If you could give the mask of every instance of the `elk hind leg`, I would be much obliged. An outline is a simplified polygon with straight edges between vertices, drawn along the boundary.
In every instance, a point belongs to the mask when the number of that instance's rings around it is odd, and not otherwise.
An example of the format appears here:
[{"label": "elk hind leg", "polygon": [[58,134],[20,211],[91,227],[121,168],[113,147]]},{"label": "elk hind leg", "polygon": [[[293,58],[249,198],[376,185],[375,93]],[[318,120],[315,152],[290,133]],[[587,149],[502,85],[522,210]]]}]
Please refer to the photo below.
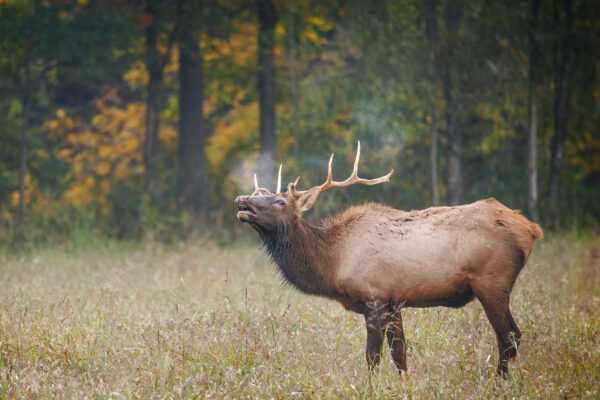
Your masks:
[{"label": "elk hind leg", "polygon": [[491,324],[496,333],[499,351],[499,365],[497,371],[498,375],[505,376],[508,372],[508,361],[516,356],[521,334],[509,309],[509,296],[503,292],[495,297],[492,291],[478,297]]},{"label": "elk hind leg", "polygon": [[386,327],[386,312],[379,307],[373,306],[364,314],[366,326],[367,334],[366,359],[369,369],[372,370],[380,363],[381,353]]},{"label": "elk hind leg", "polygon": [[401,376],[402,371],[407,371],[406,352],[406,346],[400,307],[396,309],[393,309],[387,325],[387,330],[386,330],[388,342],[391,352],[393,360]]}]

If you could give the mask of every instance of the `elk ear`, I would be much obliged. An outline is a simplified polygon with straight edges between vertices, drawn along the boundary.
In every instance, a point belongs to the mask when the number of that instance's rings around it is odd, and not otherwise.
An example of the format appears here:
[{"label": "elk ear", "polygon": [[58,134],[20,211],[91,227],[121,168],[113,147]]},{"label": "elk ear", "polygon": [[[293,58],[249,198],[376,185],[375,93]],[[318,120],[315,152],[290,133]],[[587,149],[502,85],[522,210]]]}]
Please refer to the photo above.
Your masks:
[{"label": "elk ear", "polygon": [[317,186],[307,191],[300,196],[296,201],[297,206],[300,213],[301,213],[311,208],[314,204],[320,193],[320,188]]}]

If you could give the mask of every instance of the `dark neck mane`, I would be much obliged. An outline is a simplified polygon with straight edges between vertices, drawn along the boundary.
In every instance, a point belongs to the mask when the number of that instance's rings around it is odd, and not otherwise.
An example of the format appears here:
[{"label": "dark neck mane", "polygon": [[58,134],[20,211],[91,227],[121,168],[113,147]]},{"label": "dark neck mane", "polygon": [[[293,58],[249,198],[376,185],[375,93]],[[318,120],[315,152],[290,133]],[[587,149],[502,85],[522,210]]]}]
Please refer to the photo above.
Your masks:
[{"label": "dark neck mane", "polygon": [[335,272],[337,252],[335,244],[336,229],[328,226],[322,227],[313,226],[301,219],[296,224],[277,227],[274,231],[260,233],[263,244],[286,281],[296,288],[303,292],[328,297],[335,297],[335,290],[332,283]]}]

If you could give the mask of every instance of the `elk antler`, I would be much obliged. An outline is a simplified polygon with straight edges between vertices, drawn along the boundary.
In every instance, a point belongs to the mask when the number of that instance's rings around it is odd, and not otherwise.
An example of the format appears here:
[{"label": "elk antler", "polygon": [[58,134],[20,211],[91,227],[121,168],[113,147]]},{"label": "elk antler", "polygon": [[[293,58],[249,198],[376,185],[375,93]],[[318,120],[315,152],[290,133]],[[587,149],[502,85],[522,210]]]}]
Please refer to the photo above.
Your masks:
[{"label": "elk antler", "polygon": [[276,194],[279,194],[281,190],[281,179],[282,165],[281,163],[279,168],[278,175],[278,180],[277,185]]},{"label": "elk antler", "polygon": [[334,154],[331,155],[328,165],[328,171],[327,180],[322,185],[314,187],[305,191],[299,191],[295,189],[299,180],[299,176],[296,180],[289,188],[294,196],[298,197],[308,192],[312,192],[318,188],[318,193],[324,192],[331,188],[338,187],[346,187],[355,184],[362,184],[370,186],[385,182],[389,182],[390,177],[394,172],[393,168],[387,175],[373,179],[364,179],[358,177],[358,167],[360,156],[360,141],[358,141],[357,151],[353,171],[350,177],[341,182],[333,181],[332,178],[332,163]]},{"label": "elk antler", "polygon": [[[274,195],[268,189],[264,188],[259,188],[257,180],[257,176],[258,175],[254,174],[254,183],[255,189],[251,196],[262,195]],[[282,164],[280,164],[278,175],[278,179],[276,193],[274,194],[279,194],[281,190],[281,180]]]}]

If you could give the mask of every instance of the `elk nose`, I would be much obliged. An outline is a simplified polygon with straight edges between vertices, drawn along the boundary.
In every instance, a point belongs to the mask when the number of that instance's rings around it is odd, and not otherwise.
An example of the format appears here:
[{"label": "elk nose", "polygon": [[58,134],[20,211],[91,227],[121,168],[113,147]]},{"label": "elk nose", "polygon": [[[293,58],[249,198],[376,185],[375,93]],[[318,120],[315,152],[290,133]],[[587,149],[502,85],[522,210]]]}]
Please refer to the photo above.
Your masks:
[{"label": "elk nose", "polygon": [[235,206],[238,207],[245,201],[246,201],[249,196],[243,195],[244,196],[240,196],[236,197],[235,201],[234,202]]}]

